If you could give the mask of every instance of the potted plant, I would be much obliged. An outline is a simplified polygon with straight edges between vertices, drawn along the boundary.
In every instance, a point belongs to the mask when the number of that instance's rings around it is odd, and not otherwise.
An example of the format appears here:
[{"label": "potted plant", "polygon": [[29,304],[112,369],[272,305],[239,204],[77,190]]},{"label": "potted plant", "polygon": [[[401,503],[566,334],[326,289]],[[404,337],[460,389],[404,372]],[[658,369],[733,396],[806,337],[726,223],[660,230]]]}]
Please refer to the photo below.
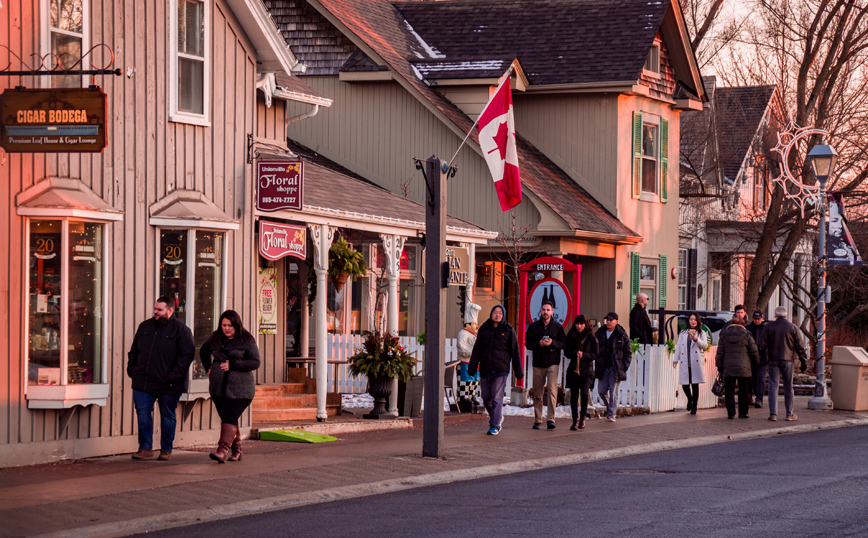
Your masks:
[{"label": "potted plant", "polygon": [[396,335],[367,331],[363,333],[363,347],[356,350],[356,353],[348,358],[348,370],[352,376],[366,375],[368,379],[368,392],[374,399],[374,407],[371,413],[363,416],[366,418],[379,418],[387,416],[386,403],[391,393],[392,379],[397,379],[406,382],[414,374],[416,361],[400,344]]},{"label": "potted plant", "polygon": [[336,292],[340,292],[348,278],[355,278],[363,276],[367,273],[367,267],[365,263],[363,254],[349,245],[345,239],[340,238],[332,244],[329,251],[329,262],[328,273],[333,283]]}]

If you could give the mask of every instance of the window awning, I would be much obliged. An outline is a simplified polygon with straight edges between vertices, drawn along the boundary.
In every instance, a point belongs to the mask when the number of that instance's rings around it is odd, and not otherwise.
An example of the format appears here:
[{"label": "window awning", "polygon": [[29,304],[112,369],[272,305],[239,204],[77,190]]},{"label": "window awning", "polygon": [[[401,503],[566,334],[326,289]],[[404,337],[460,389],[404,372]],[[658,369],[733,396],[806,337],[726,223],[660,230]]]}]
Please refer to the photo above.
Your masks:
[{"label": "window awning", "polygon": [[149,224],[153,226],[192,228],[206,228],[228,230],[238,230],[240,226],[239,222],[226,213],[200,192],[192,191],[178,190],[161,200],[151,205],[149,209],[150,220]]},{"label": "window awning", "polygon": [[106,202],[96,193],[84,185],[80,180],[63,178],[47,178],[16,195],[17,214],[22,216],[35,217],[75,217],[115,221],[123,219],[123,211],[112,206]]}]

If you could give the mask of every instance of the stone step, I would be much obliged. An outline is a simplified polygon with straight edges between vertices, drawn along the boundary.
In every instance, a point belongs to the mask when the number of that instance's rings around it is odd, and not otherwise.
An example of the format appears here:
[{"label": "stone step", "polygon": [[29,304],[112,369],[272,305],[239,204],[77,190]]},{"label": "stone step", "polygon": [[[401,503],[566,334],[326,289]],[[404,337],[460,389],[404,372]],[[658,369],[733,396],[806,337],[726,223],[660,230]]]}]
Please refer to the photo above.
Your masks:
[{"label": "stone step", "polygon": [[[254,409],[252,415],[252,421],[254,425],[265,423],[284,422],[298,420],[316,420],[317,408],[314,406],[289,409]],[[335,416],[339,415],[341,410],[339,405],[327,405],[326,410],[327,416]]]},{"label": "stone step", "polygon": [[293,395],[271,396],[272,395],[264,396],[257,395],[252,404],[254,410],[261,409],[302,408],[300,407],[316,406],[317,402],[316,394],[291,394]]}]

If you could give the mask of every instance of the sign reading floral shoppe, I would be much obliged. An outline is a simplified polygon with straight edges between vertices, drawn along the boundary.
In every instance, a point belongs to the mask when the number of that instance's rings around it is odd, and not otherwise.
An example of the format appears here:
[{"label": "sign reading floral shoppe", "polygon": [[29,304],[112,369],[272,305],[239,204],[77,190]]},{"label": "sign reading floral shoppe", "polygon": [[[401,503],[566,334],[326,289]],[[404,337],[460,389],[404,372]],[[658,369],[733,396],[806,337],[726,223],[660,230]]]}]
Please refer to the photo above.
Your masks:
[{"label": "sign reading floral shoppe", "polygon": [[265,259],[275,261],[289,255],[302,259],[306,259],[306,228],[302,226],[297,226],[263,221],[259,222],[259,252]]},{"label": "sign reading floral shoppe", "polygon": [[257,195],[256,204],[258,210],[270,212],[286,209],[301,211],[303,201],[303,161],[260,161],[257,165]]}]

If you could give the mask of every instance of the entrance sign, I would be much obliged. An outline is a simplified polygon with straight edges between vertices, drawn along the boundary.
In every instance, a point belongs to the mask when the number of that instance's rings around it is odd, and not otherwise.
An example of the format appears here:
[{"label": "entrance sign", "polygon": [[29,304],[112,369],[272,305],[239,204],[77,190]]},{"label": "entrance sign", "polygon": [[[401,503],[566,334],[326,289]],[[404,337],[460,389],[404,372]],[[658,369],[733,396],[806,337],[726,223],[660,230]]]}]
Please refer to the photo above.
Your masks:
[{"label": "entrance sign", "polygon": [[466,248],[460,247],[447,247],[445,250],[446,260],[449,269],[448,278],[448,286],[466,286],[469,281],[469,254]]},{"label": "entrance sign", "polygon": [[302,259],[306,259],[306,227],[262,221],[259,222],[259,252],[266,259],[275,261],[289,255]]},{"label": "entrance sign", "polygon": [[276,295],[277,290],[276,281],[276,269],[273,267],[259,267],[258,292],[258,330],[259,334],[276,334],[277,324]]},{"label": "entrance sign", "polygon": [[7,89],[0,97],[0,122],[2,126],[0,145],[9,153],[90,152],[101,152],[106,146],[106,96],[98,86],[87,89],[58,88],[54,89]]},{"label": "entrance sign", "polygon": [[[563,258],[546,256],[541,257],[519,266],[520,278],[519,312],[517,330],[520,349],[524,349],[526,329],[527,325],[537,317],[543,300],[548,300],[555,303],[555,319],[564,326],[565,331],[569,330],[574,317],[580,313],[580,277],[582,266],[569,261]],[[529,273],[540,279],[535,285],[528,297],[528,277]],[[564,281],[568,273],[572,273],[572,297]],[[547,271],[552,273],[559,272],[563,274],[562,279],[551,277],[545,278],[542,273]],[[523,386],[523,380],[517,380],[518,386]],[[522,369],[525,361],[522,357]]]},{"label": "entrance sign", "polygon": [[256,208],[261,211],[271,212],[284,209],[301,211],[303,202],[303,161],[258,161],[257,166],[257,191]]}]

